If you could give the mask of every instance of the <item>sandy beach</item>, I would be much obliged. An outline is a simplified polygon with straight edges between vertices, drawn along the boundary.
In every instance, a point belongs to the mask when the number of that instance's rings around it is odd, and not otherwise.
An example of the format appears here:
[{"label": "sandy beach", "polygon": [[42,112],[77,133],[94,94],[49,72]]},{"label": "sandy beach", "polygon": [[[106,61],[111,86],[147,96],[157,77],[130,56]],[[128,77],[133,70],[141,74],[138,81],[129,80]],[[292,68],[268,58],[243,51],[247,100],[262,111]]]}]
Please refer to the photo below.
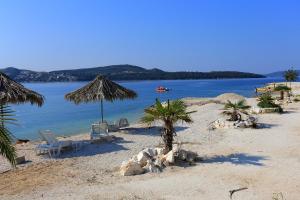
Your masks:
[{"label": "sandy beach", "polygon": [[[178,124],[176,142],[182,142],[182,148],[197,152],[201,159],[194,165],[176,165],[164,169],[162,173],[150,173],[125,177],[120,175],[118,171],[121,163],[140,151],[144,148],[158,146],[161,142],[159,126],[149,129],[140,124],[136,124],[124,131],[113,133],[115,139],[110,142],[83,145],[78,151],[64,151],[59,159],[50,159],[46,156],[36,156],[33,149],[39,141],[17,145],[18,153],[27,157],[28,163],[21,165],[15,170],[9,170],[9,166],[1,159],[0,190],[0,199],[102,199],[210,199],[219,200],[230,199],[229,191],[241,188],[245,189],[234,193],[232,199],[252,200],[271,199],[284,197],[284,199],[300,199],[300,136],[299,131],[300,103],[292,103],[284,106],[286,112],[282,114],[262,114],[257,116],[264,127],[259,129],[221,129],[209,131],[208,126],[212,121],[219,118],[223,105],[210,101],[197,103],[197,99],[193,98],[188,110],[198,111],[192,114],[193,124]],[[84,134],[62,139],[77,141],[89,140],[88,134]],[[247,98],[248,105],[254,105],[256,101],[252,98]]]}]

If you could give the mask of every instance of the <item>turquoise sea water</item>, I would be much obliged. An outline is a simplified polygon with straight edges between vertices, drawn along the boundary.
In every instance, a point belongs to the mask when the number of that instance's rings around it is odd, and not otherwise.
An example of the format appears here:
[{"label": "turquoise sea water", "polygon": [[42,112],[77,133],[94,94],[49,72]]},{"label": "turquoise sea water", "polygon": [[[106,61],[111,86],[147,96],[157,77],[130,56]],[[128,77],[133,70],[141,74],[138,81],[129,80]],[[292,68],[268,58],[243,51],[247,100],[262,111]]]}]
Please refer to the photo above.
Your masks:
[{"label": "turquoise sea water", "polygon": [[[44,95],[46,99],[45,104],[41,107],[34,106],[26,104],[20,105],[13,105],[13,108],[16,112],[16,117],[18,120],[18,125],[9,127],[11,131],[17,138],[38,139],[38,130],[42,130],[49,129],[60,135],[69,135],[83,133],[89,131],[91,122],[92,123],[100,120],[100,104],[95,103],[76,105],[63,99],[65,94],[83,86],[87,82],[73,82],[71,83],[25,83],[24,85]],[[175,80],[153,81],[138,81],[124,82],[120,81],[119,84],[134,90],[138,93],[138,98],[134,100],[117,101],[112,103],[108,102],[104,102],[104,116],[107,121],[114,121],[121,117],[127,117],[131,122],[135,122],[142,116],[144,108],[154,103],[155,98],[159,98],[163,101],[169,99],[174,99],[186,97],[213,97],[226,92],[234,92],[249,97],[254,95],[254,89],[269,82],[280,81],[280,79],[267,79],[242,79],[220,80]],[[155,88],[160,85],[171,88],[171,92],[161,93],[156,93]]]}]

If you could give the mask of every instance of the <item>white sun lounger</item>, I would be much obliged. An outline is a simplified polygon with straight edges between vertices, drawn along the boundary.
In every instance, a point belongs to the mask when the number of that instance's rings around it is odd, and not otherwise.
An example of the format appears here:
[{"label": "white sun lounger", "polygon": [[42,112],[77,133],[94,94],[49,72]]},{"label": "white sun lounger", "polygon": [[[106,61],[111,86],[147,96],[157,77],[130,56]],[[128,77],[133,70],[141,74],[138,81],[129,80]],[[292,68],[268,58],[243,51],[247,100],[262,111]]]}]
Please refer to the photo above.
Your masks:
[{"label": "white sun lounger", "polygon": [[39,133],[44,141],[46,141],[46,144],[39,144],[35,149],[37,154],[46,153],[48,153],[50,157],[55,156],[59,156],[62,148],[68,147],[72,146],[72,141],[69,140],[65,141],[59,141],[51,131],[47,130],[48,131],[39,131]]}]

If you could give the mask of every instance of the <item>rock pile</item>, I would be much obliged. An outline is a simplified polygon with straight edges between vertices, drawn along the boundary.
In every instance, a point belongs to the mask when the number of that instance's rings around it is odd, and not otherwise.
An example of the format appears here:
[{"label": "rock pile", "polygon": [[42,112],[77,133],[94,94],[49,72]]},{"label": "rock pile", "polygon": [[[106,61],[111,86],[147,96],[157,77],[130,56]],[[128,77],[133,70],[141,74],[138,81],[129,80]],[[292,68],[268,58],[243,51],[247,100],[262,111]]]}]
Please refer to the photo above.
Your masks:
[{"label": "rock pile", "polygon": [[226,128],[224,129],[235,128],[251,128],[256,127],[257,122],[257,118],[253,117],[254,116],[249,116],[246,120],[234,121],[230,121],[222,119],[219,119],[215,121],[210,124],[209,129],[213,130],[215,129]]},{"label": "rock pile", "polygon": [[279,107],[271,108],[266,108],[252,107],[250,111],[251,114],[257,114],[272,113],[276,113],[280,112],[280,108]]},{"label": "rock pile", "polygon": [[159,173],[162,172],[163,168],[174,164],[178,161],[183,161],[191,163],[195,162],[196,158],[197,158],[197,154],[193,152],[184,150],[182,149],[175,148],[171,151],[167,152],[169,153],[164,154],[164,149],[162,148],[146,148],[138,153],[138,154],[133,156],[130,160],[126,161],[123,161],[121,165],[120,170],[121,175],[125,176],[129,176],[141,174],[149,172],[155,173]]}]

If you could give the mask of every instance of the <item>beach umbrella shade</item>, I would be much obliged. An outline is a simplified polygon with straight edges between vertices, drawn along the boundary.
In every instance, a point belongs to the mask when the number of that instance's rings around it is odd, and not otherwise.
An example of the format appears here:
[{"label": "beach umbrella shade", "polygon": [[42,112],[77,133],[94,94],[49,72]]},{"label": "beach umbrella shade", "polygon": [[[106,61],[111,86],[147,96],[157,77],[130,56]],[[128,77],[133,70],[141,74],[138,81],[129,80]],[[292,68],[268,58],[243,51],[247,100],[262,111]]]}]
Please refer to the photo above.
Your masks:
[{"label": "beach umbrella shade", "polygon": [[8,103],[15,104],[28,103],[35,104],[39,106],[42,106],[44,102],[44,97],[40,94],[36,92],[26,88],[21,84],[13,80],[6,75],[4,73],[0,72],[0,105],[3,105]]},{"label": "beach umbrella shade", "polygon": [[98,75],[95,79],[83,87],[73,92],[66,94],[65,97],[66,99],[75,103],[75,104],[84,103],[95,102],[99,102],[100,100],[101,106],[101,119],[103,123],[103,100],[109,101],[112,102],[115,100],[133,99],[137,97],[137,94],[133,91],[126,88],[108,79],[101,75]]}]

